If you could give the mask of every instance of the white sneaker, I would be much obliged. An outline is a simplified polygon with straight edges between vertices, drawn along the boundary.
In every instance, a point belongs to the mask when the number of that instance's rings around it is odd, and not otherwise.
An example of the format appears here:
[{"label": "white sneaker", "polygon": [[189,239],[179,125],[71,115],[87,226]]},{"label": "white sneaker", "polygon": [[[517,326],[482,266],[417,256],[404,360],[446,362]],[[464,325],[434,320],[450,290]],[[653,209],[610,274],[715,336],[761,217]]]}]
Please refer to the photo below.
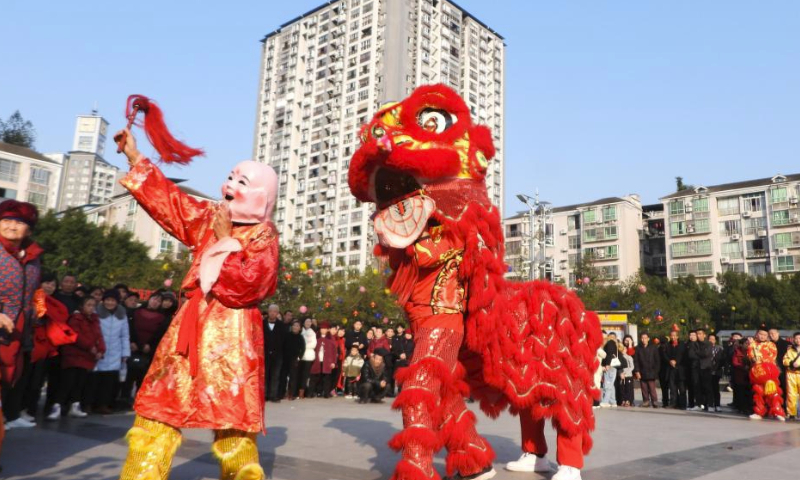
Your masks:
[{"label": "white sneaker", "polygon": [[715,412],[722,412],[722,410],[720,406],[716,406],[715,408]]},{"label": "white sneaker", "polygon": [[47,415],[46,419],[49,420],[53,421],[55,420],[59,420],[61,416],[61,405],[59,404],[54,404],[50,413],[50,414]]},{"label": "white sneaker", "polygon": [[79,418],[83,418],[88,416],[88,414],[84,412],[80,409],[80,402],[76,402],[71,405],[70,411],[69,411],[68,415],[71,417]]},{"label": "white sneaker", "polygon": [[600,408],[610,408],[611,406],[611,404],[609,403],[601,403],[600,406]]},{"label": "white sneaker", "polygon": [[29,422],[35,423],[35,418],[27,413],[28,412],[23,412],[20,414],[20,418],[22,418]]},{"label": "white sneaker", "polygon": [[572,467],[563,465],[558,467],[558,471],[553,476],[551,480],[581,480],[581,475],[579,469]]},{"label": "white sneaker", "polygon": [[785,417],[778,415],[775,417],[777,421],[784,422],[786,421]]},{"label": "white sneaker", "polygon": [[548,472],[552,471],[552,466],[549,460],[545,457],[539,457],[533,453],[523,452],[518,460],[507,463],[505,467],[506,470],[517,472]]},{"label": "white sneaker", "polygon": [[763,418],[759,415],[754,413],[748,417],[752,420],[760,420]]},{"label": "white sneaker", "polygon": [[19,416],[16,420],[6,423],[6,428],[32,428],[36,426],[35,422],[30,422]]},{"label": "white sneaker", "polygon": [[613,408],[617,408],[619,406],[615,403],[610,405],[612,409]]}]

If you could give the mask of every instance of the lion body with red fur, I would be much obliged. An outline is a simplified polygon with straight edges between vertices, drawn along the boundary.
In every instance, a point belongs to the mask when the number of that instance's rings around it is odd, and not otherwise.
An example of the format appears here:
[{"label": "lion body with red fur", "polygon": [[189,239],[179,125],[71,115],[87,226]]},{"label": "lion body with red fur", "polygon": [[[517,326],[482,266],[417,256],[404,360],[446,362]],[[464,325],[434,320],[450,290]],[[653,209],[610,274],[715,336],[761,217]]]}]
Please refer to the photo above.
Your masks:
[{"label": "lion body with red fur", "polygon": [[585,309],[575,293],[546,281],[512,282],[505,279],[504,243],[500,211],[489,201],[485,183],[486,170],[495,153],[489,129],[472,124],[468,107],[456,93],[440,84],[417,88],[406,100],[382,107],[371,122],[362,128],[362,145],[351,161],[349,176],[350,191],[361,201],[376,203],[375,228],[380,242],[375,254],[387,258],[394,272],[388,284],[404,306],[408,303],[419,280],[414,247],[433,225],[456,237],[461,247],[457,277],[465,292],[463,307],[463,337],[458,360],[464,366],[471,395],[478,400],[483,411],[494,418],[507,408],[514,414],[527,409],[537,418],[551,418],[556,429],[568,437],[581,436],[583,453],[589,453],[594,422],[592,403],[599,395],[592,378],[598,366],[596,352],[602,341],[598,317]]}]

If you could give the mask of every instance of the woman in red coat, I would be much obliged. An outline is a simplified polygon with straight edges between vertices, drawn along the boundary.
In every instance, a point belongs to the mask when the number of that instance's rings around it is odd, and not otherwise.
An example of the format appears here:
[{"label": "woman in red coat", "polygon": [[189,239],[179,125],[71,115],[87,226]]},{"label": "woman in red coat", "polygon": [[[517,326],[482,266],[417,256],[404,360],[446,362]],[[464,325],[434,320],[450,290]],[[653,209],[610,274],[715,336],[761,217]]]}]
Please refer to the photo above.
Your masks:
[{"label": "woman in red coat", "polygon": [[319,396],[330,399],[332,386],[331,381],[332,371],[335,369],[338,356],[338,346],[336,341],[329,334],[330,326],[330,322],[324,321],[320,325],[319,337],[315,349],[315,357],[311,367],[311,374],[308,395],[310,397]]},{"label": "woman in red coat", "polygon": [[264,430],[264,352],[262,319],[257,305],[274,292],[277,283],[278,235],[271,218],[277,190],[277,175],[268,165],[250,161],[240,163],[232,170],[222,188],[223,201],[219,203],[198,200],[182,191],[138,151],[132,135],[128,132],[124,151],[131,169],[121,183],[158,224],[193,251],[193,262],[181,285],[189,300],[182,304],[157,348],[148,372],[137,395],[134,407],[137,415],[129,435],[129,451],[121,476],[123,480],[168,477],[173,455],[180,444],[180,428],[206,428],[216,431],[212,450],[220,462],[221,478],[263,479],[265,475],[259,464],[255,435]]},{"label": "woman in red coat", "polygon": [[58,420],[61,415],[61,407],[70,405],[69,416],[80,418],[88,416],[80,407],[80,400],[89,372],[93,370],[98,360],[103,357],[106,349],[98,317],[96,313],[97,302],[93,297],[87,296],[82,299],[79,305],[79,311],[72,314],[67,322],[72,331],[77,335],[76,342],[61,346],[61,374],[58,391],[52,412],[47,416],[47,420]]}]

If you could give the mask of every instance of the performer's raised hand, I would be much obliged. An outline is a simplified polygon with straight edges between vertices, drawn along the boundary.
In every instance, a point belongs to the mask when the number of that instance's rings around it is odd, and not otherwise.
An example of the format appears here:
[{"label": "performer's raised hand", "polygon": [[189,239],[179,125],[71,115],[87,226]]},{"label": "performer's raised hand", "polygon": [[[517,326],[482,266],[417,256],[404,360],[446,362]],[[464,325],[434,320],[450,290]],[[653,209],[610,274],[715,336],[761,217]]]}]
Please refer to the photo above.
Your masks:
[{"label": "performer's raised hand", "polygon": [[135,139],[131,131],[127,128],[119,131],[114,137],[115,142],[120,142],[120,140],[124,140],[123,152],[126,156],[130,167],[134,167],[143,156],[137,147]]},{"label": "performer's raised hand", "polygon": [[213,227],[215,233],[218,239],[222,239],[231,236],[232,224],[230,210],[228,204],[223,203],[217,211],[214,218]]}]

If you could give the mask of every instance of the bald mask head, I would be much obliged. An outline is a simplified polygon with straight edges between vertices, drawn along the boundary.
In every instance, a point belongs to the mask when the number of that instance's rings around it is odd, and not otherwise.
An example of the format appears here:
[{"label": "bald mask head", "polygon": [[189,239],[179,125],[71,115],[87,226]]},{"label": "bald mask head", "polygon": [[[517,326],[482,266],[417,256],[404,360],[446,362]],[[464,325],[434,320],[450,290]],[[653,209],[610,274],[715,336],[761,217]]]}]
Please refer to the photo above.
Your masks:
[{"label": "bald mask head", "polygon": [[271,218],[276,199],[278,179],[273,169],[268,165],[253,161],[244,161],[235,166],[222,188],[223,197],[230,207],[232,221],[237,223],[252,224],[265,222]]}]

